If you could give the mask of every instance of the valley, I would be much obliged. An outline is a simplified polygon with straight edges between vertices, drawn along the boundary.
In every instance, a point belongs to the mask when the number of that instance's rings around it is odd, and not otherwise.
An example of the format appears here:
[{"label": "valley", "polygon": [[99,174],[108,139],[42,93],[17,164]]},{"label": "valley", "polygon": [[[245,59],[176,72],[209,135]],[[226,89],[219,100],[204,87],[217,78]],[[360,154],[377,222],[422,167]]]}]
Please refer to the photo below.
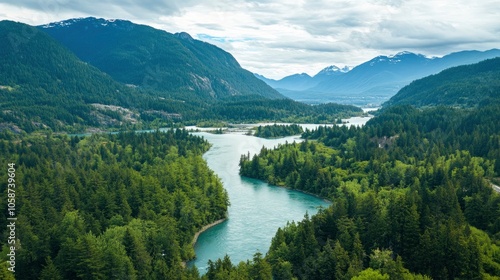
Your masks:
[{"label": "valley", "polygon": [[[304,73],[273,80],[244,69],[232,54],[215,45],[195,38],[213,38],[227,46],[225,39],[178,32],[174,33],[126,20],[83,17],[34,26],[9,20],[0,20],[0,85],[0,167],[16,166],[15,172],[0,172],[0,194],[11,199],[15,187],[15,213],[9,199],[0,199],[0,208],[12,211],[0,211],[0,238],[16,242],[1,245],[0,279],[181,279],[185,280],[294,279],[498,279],[500,275],[500,197],[497,186],[500,164],[500,50],[460,51],[436,58],[405,51],[390,56],[380,55],[355,67],[328,66],[313,76]],[[12,257],[15,251],[16,273],[10,271]],[[15,219],[15,239],[8,226]]]}]

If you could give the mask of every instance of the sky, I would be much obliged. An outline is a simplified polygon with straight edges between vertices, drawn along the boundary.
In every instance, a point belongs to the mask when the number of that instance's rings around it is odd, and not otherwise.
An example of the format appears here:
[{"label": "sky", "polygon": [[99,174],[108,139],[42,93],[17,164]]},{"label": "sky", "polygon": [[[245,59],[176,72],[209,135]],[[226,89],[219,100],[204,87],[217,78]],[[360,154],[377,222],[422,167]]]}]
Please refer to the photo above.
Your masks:
[{"label": "sky", "polygon": [[124,19],[147,25],[173,33],[184,31],[193,37],[213,44],[231,53],[245,69],[275,79],[297,73],[315,74],[329,65],[344,66],[356,66],[379,55],[391,55],[403,51],[410,51],[432,57],[463,50],[486,50],[500,47],[500,0],[456,0],[452,1],[426,0],[294,0],[226,0],[212,1],[190,0],[106,0],[92,1],[70,0],[0,0],[0,20],[6,19],[36,25],[78,17],[94,17],[110,19]]}]

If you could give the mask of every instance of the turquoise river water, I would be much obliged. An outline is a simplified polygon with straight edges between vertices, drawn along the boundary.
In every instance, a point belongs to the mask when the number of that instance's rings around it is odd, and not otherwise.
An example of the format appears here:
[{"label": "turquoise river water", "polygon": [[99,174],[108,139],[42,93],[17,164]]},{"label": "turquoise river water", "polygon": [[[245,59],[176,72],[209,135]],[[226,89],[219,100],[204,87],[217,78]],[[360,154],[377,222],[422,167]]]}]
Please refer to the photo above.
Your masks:
[{"label": "turquoise river water", "polygon": [[209,229],[200,235],[195,246],[197,258],[188,264],[198,266],[200,273],[205,273],[208,260],[220,258],[227,254],[235,264],[252,258],[255,252],[266,253],[278,228],[286,225],[288,221],[299,221],[303,219],[306,212],[310,215],[316,214],[320,207],[327,207],[330,203],[317,197],[280,187],[273,186],[261,181],[240,176],[238,164],[241,154],[255,154],[264,146],[271,148],[281,143],[297,141],[302,141],[297,136],[270,140],[238,134],[228,134],[216,135],[202,132],[194,134],[202,136],[212,144],[211,148],[204,156],[209,166],[221,179],[229,195],[231,205],[228,210],[228,219],[224,222]]}]

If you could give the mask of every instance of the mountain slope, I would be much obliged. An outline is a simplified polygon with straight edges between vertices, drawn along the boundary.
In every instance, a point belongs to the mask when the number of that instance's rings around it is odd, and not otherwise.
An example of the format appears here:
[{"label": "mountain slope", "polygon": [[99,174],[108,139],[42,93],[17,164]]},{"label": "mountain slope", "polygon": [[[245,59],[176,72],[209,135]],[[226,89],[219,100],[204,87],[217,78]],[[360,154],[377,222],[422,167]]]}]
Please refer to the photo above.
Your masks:
[{"label": "mountain slope", "polygon": [[298,90],[305,89],[309,88],[314,85],[314,81],[312,77],[305,73],[300,73],[302,74],[296,74],[289,76],[283,78],[278,81],[276,81],[276,84],[277,88],[282,89],[296,89]]},{"label": "mountain slope", "polygon": [[99,124],[105,116],[100,113],[112,114],[101,105],[101,110],[89,104],[98,103],[105,105],[114,105],[132,108],[136,106],[138,101],[138,93],[116,82],[112,78],[93,67],[84,63],[48,35],[29,25],[7,21],[0,21],[0,41],[5,42],[0,45],[0,129],[7,127],[29,131],[50,126],[53,130],[74,129],[83,126],[94,126]]},{"label": "mountain slope", "polygon": [[241,68],[237,61],[228,53],[210,44],[193,39],[186,33],[173,34],[147,26],[135,24],[129,21],[121,20],[108,20],[92,18],[73,19],[57,23],[53,23],[39,27],[67,47],[83,60],[95,66],[115,79],[123,83],[156,90],[166,93],[170,96],[184,100],[199,99],[205,101],[217,100],[233,96],[257,95],[269,98],[285,98],[280,94],[253,76],[253,74]]},{"label": "mountain slope", "polygon": [[409,104],[418,107],[443,105],[447,106],[464,107],[474,107],[483,104],[499,103],[500,99],[500,58],[496,58],[486,60],[476,64],[453,67],[436,74],[417,80],[406,86],[384,104],[384,107],[396,105],[405,105]]}]

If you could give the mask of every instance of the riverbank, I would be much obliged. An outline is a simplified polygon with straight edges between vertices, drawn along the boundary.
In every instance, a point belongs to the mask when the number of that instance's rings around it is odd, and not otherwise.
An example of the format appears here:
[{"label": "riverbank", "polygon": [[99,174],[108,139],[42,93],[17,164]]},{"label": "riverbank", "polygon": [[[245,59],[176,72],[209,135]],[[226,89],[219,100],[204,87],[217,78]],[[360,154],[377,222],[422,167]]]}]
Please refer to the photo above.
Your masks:
[{"label": "riverbank", "polygon": [[191,243],[191,244],[193,247],[196,243],[198,239],[200,234],[209,229],[227,220],[227,218],[223,218],[223,219],[218,220],[214,222],[204,226],[197,232],[195,234]]},{"label": "riverbank", "polygon": [[[194,247],[200,235],[207,230],[227,220],[227,218],[224,218],[204,226],[197,232],[195,234],[190,245]],[[181,263],[182,267],[186,268],[188,262],[193,260],[196,259],[196,255],[195,257],[189,260],[183,261]]]},{"label": "riverbank", "polygon": [[332,201],[326,198],[316,194],[301,190],[297,189],[294,189],[284,185],[282,186],[278,186],[286,189],[298,192],[312,196],[322,200],[325,202],[329,203],[333,203]]},{"label": "riverbank", "polygon": [[286,189],[289,190],[298,192],[312,196],[322,200],[325,202],[330,203],[334,203],[328,199],[317,194],[316,194],[302,190],[292,188],[285,185],[278,185],[272,184],[264,180],[259,179],[245,176],[241,176],[241,177],[254,180],[258,180],[266,183],[270,185],[268,186],[273,186]]},{"label": "riverbank", "polygon": [[296,137],[288,137],[276,139],[265,139],[230,133],[221,135],[215,135],[207,133],[198,133],[194,135],[202,136],[212,144],[211,148],[203,157],[207,162],[209,166],[220,178],[228,194],[231,205],[228,209],[229,214],[226,222],[206,230],[205,234],[200,234],[195,246],[196,259],[188,262],[188,266],[197,266],[201,275],[207,272],[209,259],[213,261],[228,255],[234,264],[251,259],[256,252],[266,253],[269,248],[278,228],[286,226],[287,222],[303,220],[306,211],[311,216],[319,211],[318,206],[326,207],[331,204],[315,197],[283,188],[270,187],[263,181],[239,177],[239,161],[241,155],[249,152],[253,154],[258,153],[262,147],[271,148],[287,142],[291,143]]}]

